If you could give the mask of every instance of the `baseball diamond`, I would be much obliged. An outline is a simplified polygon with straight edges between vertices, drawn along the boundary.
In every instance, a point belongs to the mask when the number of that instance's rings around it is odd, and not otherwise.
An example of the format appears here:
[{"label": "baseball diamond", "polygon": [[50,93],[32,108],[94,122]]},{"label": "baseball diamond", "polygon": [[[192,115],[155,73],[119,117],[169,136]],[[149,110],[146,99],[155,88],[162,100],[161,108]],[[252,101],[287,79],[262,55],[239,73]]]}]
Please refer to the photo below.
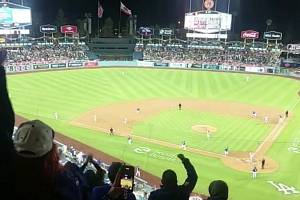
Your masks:
[{"label": "baseball diamond", "polygon": [[[290,176],[290,174],[298,174],[297,168],[300,164],[299,154],[288,151],[291,147],[295,148],[295,138],[299,138],[300,120],[300,109],[298,93],[300,89],[299,81],[281,77],[250,74],[212,72],[187,70],[122,68],[82,69],[67,71],[54,71],[13,75],[8,76],[8,82],[10,94],[16,114],[28,119],[41,119],[53,127],[63,135],[57,136],[68,144],[79,145],[84,145],[86,150],[101,155],[105,154],[139,167],[146,172],[149,179],[158,186],[159,182],[157,178],[161,175],[166,166],[176,170],[181,183],[185,176],[184,170],[173,156],[179,153],[183,153],[192,159],[199,176],[199,180],[195,188],[195,192],[207,194],[207,186],[212,179],[216,178],[226,180],[230,188],[230,199],[264,199],[261,197],[268,194],[268,199],[278,200],[283,198],[294,199],[300,198],[294,193],[283,194],[275,185],[279,183],[288,187],[293,187],[295,191],[300,190],[300,184],[297,176]],[[251,170],[254,166],[258,168],[257,179],[251,179]],[[265,170],[260,167],[262,159],[266,160]],[[179,147],[183,140],[186,144],[186,150]],[[281,119],[287,109],[290,117]],[[128,144],[127,140],[128,136],[132,136],[132,144]],[[228,148],[228,155],[224,156],[224,148]],[[109,134],[111,127],[114,131],[114,135]],[[148,173],[157,176],[149,178]],[[179,103],[183,106],[179,111],[178,107]],[[257,114],[254,118],[252,114],[254,110]],[[250,80],[246,81],[246,76],[250,76]]]}]

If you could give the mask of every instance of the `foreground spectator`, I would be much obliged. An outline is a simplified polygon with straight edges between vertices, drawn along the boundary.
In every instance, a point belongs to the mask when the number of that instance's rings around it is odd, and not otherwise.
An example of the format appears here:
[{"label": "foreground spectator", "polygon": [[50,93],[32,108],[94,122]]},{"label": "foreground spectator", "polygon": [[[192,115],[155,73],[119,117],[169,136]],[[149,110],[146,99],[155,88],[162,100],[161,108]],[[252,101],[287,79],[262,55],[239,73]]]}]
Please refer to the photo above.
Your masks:
[{"label": "foreground spectator", "polygon": [[[105,170],[101,168],[91,155],[88,155],[88,156],[85,162],[80,168],[81,172],[84,173],[84,176],[87,182],[89,188],[89,192],[91,193],[94,187],[101,186],[105,185],[104,184],[104,176],[106,172]],[[96,171],[96,174],[93,170],[89,169],[85,171],[86,168],[89,163],[90,163],[95,167]]]},{"label": "foreground spectator", "polygon": [[1,196],[11,199],[34,200],[84,200],[88,198],[84,181],[79,169],[76,165],[69,163],[64,167],[59,164],[59,158],[56,146],[53,141],[54,137],[54,131],[47,125],[39,121],[32,121],[23,123],[17,131],[13,142],[12,137],[14,126],[14,114],[8,94],[6,86],[6,79],[3,65],[6,55],[6,51],[0,51],[0,122],[0,148],[1,152],[0,165],[0,172]]},{"label": "foreground spectator", "polygon": [[177,181],[177,177],[176,173],[172,170],[167,170],[163,173],[161,183],[162,183],[161,187],[162,188],[152,192],[151,193],[149,197],[149,200],[188,200],[190,195],[194,188],[198,179],[197,174],[193,166],[188,159],[183,156],[185,155],[179,154],[178,157],[182,162],[187,172],[187,177],[183,185],[178,185]]},{"label": "foreground spectator", "polygon": [[135,195],[132,193],[120,187],[121,176],[124,170],[124,164],[123,164],[119,162],[113,162],[109,168],[108,173],[108,177],[111,183],[110,185],[106,185],[98,187],[93,188],[92,199],[93,200],[136,200]]},{"label": "foreground spectator", "polygon": [[211,183],[209,187],[209,191],[210,197],[206,200],[227,200],[228,198],[228,187],[226,183],[224,181],[220,180],[216,180]]}]

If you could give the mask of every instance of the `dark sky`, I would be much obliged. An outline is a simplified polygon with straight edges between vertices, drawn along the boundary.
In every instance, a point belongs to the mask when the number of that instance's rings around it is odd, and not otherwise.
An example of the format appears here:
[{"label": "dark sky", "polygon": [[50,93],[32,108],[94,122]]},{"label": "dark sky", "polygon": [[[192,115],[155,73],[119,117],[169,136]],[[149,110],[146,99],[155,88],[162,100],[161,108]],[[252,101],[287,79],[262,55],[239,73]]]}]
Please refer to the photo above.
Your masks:
[{"label": "dark sky", "polygon": [[[296,41],[300,42],[300,0],[231,0],[231,12],[235,12],[237,14],[235,28],[237,31],[249,29],[254,29],[263,32],[266,28],[266,19],[272,19],[273,23],[271,29],[277,30],[283,32],[286,40],[291,41]],[[162,26],[166,26],[172,23],[175,24],[179,20],[183,20],[184,14],[188,9],[189,0],[122,0],[125,5],[132,10],[134,14],[138,15],[138,25],[143,26],[148,26],[158,24]],[[40,23],[50,23],[54,21],[58,9],[60,8],[64,9],[67,18],[69,19],[70,23],[75,22],[75,19],[83,16],[85,12],[90,12],[96,15],[97,11],[97,0],[24,0],[25,3],[33,8],[33,13],[39,13],[40,17],[38,19],[34,18],[32,22],[41,21]],[[100,1],[104,8],[105,18],[118,16],[118,0],[100,0]],[[197,8],[202,0],[192,0],[194,10],[199,10]],[[13,2],[17,2],[22,0],[10,0]],[[217,0],[220,2],[225,0]]]}]

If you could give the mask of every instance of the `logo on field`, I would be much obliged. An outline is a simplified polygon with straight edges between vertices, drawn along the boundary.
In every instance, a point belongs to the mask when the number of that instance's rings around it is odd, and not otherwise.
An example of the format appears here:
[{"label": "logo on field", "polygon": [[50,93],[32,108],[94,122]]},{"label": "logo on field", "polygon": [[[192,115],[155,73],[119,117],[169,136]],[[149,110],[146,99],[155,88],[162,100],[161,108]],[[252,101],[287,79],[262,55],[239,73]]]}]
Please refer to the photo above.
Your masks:
[{"label": "logo on field", "polygon": [[176,161],[176,154],[169,154],[164,152],[158,151],[153,150],[147,147],[138,147],[134,149],[134,152],[140,154],[148,154],[148,156],[153,158],[162,160],[166,160],[174,162]]},{"label": "logo on field", "polygon": [[144,147],[137,147],[139,148],[135,148],[134,151],[139,154],[145,154],[150,152],[152,150],[150,148]]},{"label": "logo on field", "polygon": [[291,187],[281,183],[276,183],[272,181],[267,181],[267,182],[275,187],[278,191],[279,192],[281,192],[285,194],[286,195],[295,194],[299,194],[300,192],[296,190],[296,188],[295,187]]},{"label": "logo on field", "polygon": [[293,153],[300,154],[300,142],[299,138],[296,138],[293,142],[291,146],[291,147],[288,148],[288,151]]}]

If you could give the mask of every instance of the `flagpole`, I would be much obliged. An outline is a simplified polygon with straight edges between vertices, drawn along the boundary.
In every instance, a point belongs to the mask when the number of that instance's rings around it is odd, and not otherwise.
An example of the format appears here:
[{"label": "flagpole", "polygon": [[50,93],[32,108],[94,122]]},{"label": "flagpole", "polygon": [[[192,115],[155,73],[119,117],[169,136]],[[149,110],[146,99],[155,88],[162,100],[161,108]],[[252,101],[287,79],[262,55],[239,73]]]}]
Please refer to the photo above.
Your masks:
[{"label": "flagpole", "polygon": [[121,35],[121,29],[120,31],[121,27],[121,0],[119,2],[119,22],[118,27],[119,25],[118,30],[118,37],[122,36]]},{"label": "flagpole", "polygon": [[99,39],[100,37],[100,28],[99,24],[100,20],[99,15],[99,8],[100,4],[99,0],[98,1],[97,14],[97,21],[98,19],[97,24],[97,33]]}]

